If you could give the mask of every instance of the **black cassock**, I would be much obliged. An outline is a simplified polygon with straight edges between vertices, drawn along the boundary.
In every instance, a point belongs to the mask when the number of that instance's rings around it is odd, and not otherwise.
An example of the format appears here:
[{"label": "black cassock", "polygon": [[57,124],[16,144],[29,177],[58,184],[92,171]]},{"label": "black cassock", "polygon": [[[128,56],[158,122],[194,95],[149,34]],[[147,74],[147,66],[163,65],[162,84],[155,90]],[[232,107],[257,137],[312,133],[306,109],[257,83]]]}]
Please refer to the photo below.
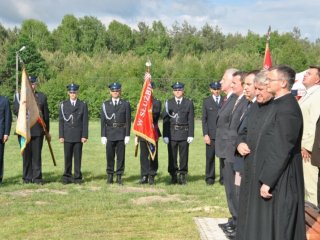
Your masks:
[{"label": "black cassock", "polygon": [[[301,150],[301,141],[303,125],[301,112],[296,100],[290,93],[259,107],[256,103],[247,119],[247,129],[240,134],[238,143],[242,137],[252,151],[245,159],[244,175],[241,184],[239,210],[237,233],[236,239],[241,240],[302,240],[306,238],[305,229],[304,206],[304,189]],[[265,199],[260,196],[260,190],[262,183],[271,187],[270,193],[273,195],[271,199]]]}]

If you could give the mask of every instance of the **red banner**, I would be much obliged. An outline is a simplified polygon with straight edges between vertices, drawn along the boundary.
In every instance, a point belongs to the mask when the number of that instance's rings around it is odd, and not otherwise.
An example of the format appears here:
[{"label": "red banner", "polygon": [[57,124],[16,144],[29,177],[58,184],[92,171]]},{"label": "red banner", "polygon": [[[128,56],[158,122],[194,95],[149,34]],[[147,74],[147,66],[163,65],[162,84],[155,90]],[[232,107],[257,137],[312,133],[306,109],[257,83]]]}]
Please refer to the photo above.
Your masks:
[{"label": "red banner", "polygon": [[133,126],[133,132],[138,136],[144,139],[149,142],[148,147],[153,160],[156,152],[156,147],[157,135],[153,125],[152,104],[152,94],[153,90],[151,84],[151,75],[147,71],[144,78],[144,83],[141,94]]},{"label": "red banner", "polygon": [[271,52],[270,54],[269,43],[271,31],[271,27],[269,27],[267,35],[267,39],[265,51],[263,66],[264,67],[262,68],[266,70],[272,67]]}]

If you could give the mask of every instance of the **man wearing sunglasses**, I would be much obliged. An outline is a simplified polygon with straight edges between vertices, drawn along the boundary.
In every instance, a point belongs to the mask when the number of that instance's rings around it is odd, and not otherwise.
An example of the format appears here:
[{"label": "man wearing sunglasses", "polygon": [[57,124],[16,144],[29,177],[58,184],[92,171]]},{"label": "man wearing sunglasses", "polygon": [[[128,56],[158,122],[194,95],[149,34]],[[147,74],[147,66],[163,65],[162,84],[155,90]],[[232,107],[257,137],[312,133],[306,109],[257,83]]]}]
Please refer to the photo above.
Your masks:
[{"label": "man wearing sunglasses", "polygon": [[[131,120],[131,110],[130,103],[120,98],[121,94],[121,84],[116,82],[109,85],[110,92],[111,98],[102,104],[101,115],[101,143],[106,145],[107,170],[107,184],[113,184],[113,178],[114,172],[117,176],[117,181],[118,185],[122,185],[122,176],[124,172],[125,166],[125,147],[129,142],[130,138]],[[117,158],[116,170],[115,167],[115,155]]]},{"label": "man wearing sunglasses", "polygon": [[[86,143],[88,138],[88,108],[86,103],[78,99],[78,95],[79,85],[73,83],[67,86],[68,91],[69,99],[65,101],[60,105],[59,118],[59,139],[60,143],[64,143],[65,168],[62,181],[63,184],[68,184],[73,182],[77,184],[83,183],[81,169],[82,151],[83,143]],[[72,178],[72,159],[74,156],[74,178]]]},{"label": "man wearing sunglasses", "polygon": [[[194,106],[192,100],[188,99],[184,97],[184,84],[179,82],[172,85],[173,93],[174,97],[166,101],[165,105],[163,121],[163,139],[164,143],[168,145],[168,171],[171,176],[171,183],[174,184],[178,183],[184,185],[187,183],[186,178],[188,171],[188,160],[189,144],[191,144],[194,138]],[[179,164],[177,160],[178,156],[178,150],[180,159]],[[179,180],[177,175],[177,174],[179,174]]]}]

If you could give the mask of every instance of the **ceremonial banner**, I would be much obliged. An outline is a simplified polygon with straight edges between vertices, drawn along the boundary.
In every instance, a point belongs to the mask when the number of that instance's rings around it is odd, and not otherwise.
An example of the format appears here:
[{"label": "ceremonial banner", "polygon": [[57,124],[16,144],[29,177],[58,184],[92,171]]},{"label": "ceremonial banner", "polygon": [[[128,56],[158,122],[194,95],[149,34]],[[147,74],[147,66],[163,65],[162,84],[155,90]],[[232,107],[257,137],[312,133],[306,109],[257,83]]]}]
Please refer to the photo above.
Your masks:
[{"label": "ceremonial banner", "polygon": [[269,44],[271,29],[271,27],[269,27],[267,35],[267,40],[266,45],[264,58],[263,69],[267,69],[266,70],[272,67],[271,52],[270,54]]},{"label": "ceremonial banner", "polygon": [[33,125],[40,119],[39,111],[36,100],[34,96],[33,90],[30,84],[27,73],[25,69],[23,69],[22,74],[21,88],[20,99],[20,104],[17,122],[16,127],[16,133],[21,136],[20,141],[20,150],[22,155],[26,146],[31,138],[30,130]]},{"label": "ceremonial banner", "polygon": [[157,150],[156,147],[156,141],[158,140],[158,136],[155,129],[153,124],[152,105],[152,94],[153,90],[151,84],[151,76],[149,72],[146,72],[144,79],[144,82],[136,114],[133,126],[133,132],[138,136],[146,140],[148,147],[152,160],[154,159]]}]

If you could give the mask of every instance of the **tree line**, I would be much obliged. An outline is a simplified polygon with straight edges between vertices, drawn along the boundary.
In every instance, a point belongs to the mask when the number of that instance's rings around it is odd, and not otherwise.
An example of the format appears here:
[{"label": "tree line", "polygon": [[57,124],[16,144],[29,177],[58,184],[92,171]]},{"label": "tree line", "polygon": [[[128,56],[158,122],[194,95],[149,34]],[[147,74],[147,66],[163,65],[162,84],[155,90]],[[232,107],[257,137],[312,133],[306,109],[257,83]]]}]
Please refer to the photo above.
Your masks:
[{"label": "tree line", "polygon": [[[35,19],[27,19],[22,23],[20,28],[6,29],[0,22],[0,94],[8,96],[12,100],[15,89],[16,59],[16,53],[23,46],[27,46],[24,51],[19,52],[19,74],[24,63],[30,75],[37,75],[40,81],[40,90],[48,95],[49,107],[52,118],[57,118],[59,103],[67,98],[66,85],[72,82],[80,84],[80,98],[88,103],[91,118],[99,118],[101,103],[109,97],[107,85],[112,82],[121,82],[123,86],[123,97],[130,101],[134,112],[140,96],[146,60],[150,59],[152,63],[151,75],[157,86],[154,93],[162,102],[171,97],[171,85],[178,80],[184,83],[186,96],[191,98],[195,101],[196,116],[200,117],[203,98],[208,95],[208,84],[213,81],[220,80],[225,68],[234,67],[244,70],[261,69],[266,41],[266,36],[257,34],[249,30],[246,35],[238,34],[224,34],[219,26],[212,26],[206,23],[200,30],[186,22],[176,23],[169,29],[159,21],[155,21],[149,26],[143,22],[139,22],[136,29],[132,29],[127,25],[114,20],[107,27],[96,18],[91,16],[80,18],[70,15],[65,15],[57,28],[50,32],[45,23]],[[305,70],[308,65],[320,64],[320,39],[313,42],[301,37],[300,30],[295,27],[292,32],[282,33],[275,31],[271,33],[270,47],[273,63],[278,64],[283,63],[292,66],[297,72]]]}]

